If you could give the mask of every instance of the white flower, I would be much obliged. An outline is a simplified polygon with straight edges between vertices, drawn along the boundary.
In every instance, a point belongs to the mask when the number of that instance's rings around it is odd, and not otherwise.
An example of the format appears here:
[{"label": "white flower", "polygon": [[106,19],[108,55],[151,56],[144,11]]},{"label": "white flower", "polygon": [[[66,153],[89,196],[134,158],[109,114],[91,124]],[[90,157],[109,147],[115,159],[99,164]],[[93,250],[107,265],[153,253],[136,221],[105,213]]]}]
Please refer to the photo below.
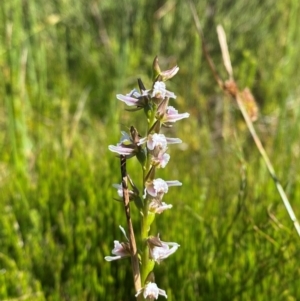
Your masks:
[{"label": "white flower", "polygon": [[149,246],[150,254],[150,258],[154,260],[155,262],[159,263],[171,255],[176,252],[180,245],[174,242],[164,242],[159,239],[159,237],[155,237],[153,242],[156,244],[152,243],[151,239],[148,240],[150,247]]},{"label": "white flower", "polygon": [[149,135],[148,137],[147,146],[149,150],[153,150],[155,147],[159,147],[161,149],[166,149],[167,145],[167,140],[165,136],[166,135],[154,133],[153,135]]},{"label": "white flower", "polygon": [[168,106],[166,110],[166,112],[162,120],[162,122],[166,123],[169,122],[173,122],[173,123],[179,120],[186,118],[187,118],[191,115],[188,113],[183,113],[179,114],[177,110],[172,106]]},{"label": "white flower", "polygon": [[131,256],[129,241],[127,237],[124,229],[120,226],[119,227],[127,240],[127,242],[123,243],[124,242],[120,243],[119,241],[115,240],[114,243],[114,247],[111,253],[117,256],[106,256],[105,259],[107,261],[112,261],[127,257]]},{"label": "white flower", "polygon": [[148,183],[146,183],[146,187],[145,189],[148,194],[154,197],[161,196],[165,193],[169,192],[168,191],[168,187],[173,186],[181,186],[182,184],[182,183],[176,180],[172,181],[164,181],[163,179],[159,178],[158,179],[154,179],[152,182]]},{"label": "white flower", "polygon": [[[117,189],[118,196],[121,198],[123,198],[123,188],[122,183],[120,184],[113,184],[112,186]],[[128,190],[129,196],[130,198],[134,196],[134,192],[132,190]]]},{"label": "white flower", "polygon": [[170,144],[181,143],[182,141],[178,138],[168,138],[164,136],[166,135],[160,134],[155,133],[153,134],[149,134],[148,137],[147,137],[140,139],[138,144],[139,146],[144,143],[147,142],[147,147],[150,152],[152,156],[151,161],[152,159],[151,165],[155,166],[158,168],[163,168],[166,166],[170,159],[170,155],[166,153],[167,149],[167,145]]},{"label": "white flower", "polygon": [[134,154],[135,149],[130,147],[125,147],[119,146],[109,145],[109,147],[108,147],[110,151],[118,154],[128,156],[128,157]]},{"label": "white flower", "polygon": [[157,98],[164,99],[165,97],[172,98],[176,99],[176,95],[174,93],[167,90],[166,91],[166,86],[164,82],[160,81],[156,81],[154,85],[152,90],[146,92],[148,92],[152,91],[151,97],[154,98],[154,97]]},{"label": "white flower", "polygon": [[146,284],[145,287],[140,289],[135,296],[136,297],[143,293],[144,300],[145,299],[147,298],[151,300],[158,299],[158,296],[161,295],[167,298],[167,295],[165,291],[157,287],[156,283],[154,283],[150,282]]},{"label": "white flower", "polygon": [[158,152],[157,156],[153,155],[151,164],[156,166],[158,168],[164,168],[166,166],[170,159],[170,155],[161,151],[159,152]]},{"label": "white flower", "polygon": [[147,146],[149,150],[154,150],[155,148],[159,148],[162,150],[166,150],[167,146],[167,144],[175,144],[182,143],[182,140],[178,138],[169,138],[164,136],[166,135],[161,134],[153,133],[155,134],[150,134],[146,137],[140,139],[137,145],[139,145],[139,146],[144,143],[147,142]]},{"label": "white flower", "polygon": [[167,204],[164,202],[158,201],[155,199],[153,199],[149,205],[149,211],[159,214],[160,214],[164,211],[173,207],[171,204]]}]

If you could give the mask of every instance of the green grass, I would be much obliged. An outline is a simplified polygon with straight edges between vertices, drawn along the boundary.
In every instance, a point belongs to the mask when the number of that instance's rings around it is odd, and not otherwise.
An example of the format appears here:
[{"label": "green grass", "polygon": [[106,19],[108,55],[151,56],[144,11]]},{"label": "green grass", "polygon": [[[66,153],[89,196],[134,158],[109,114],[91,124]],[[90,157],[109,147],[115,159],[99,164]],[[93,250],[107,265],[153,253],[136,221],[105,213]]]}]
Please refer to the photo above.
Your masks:
[{"label": "green grass", "polygon": [[[164,179],[179,179],[184,186],[170,190],[164,201],[173,204],[173,209],[157,218],[155,228],[164,240],[178,242],[181,246],[177,252],[155,270],[158,286],[168,291],[168,300],[243,301],[291,301],[300,299],[298,254],[299,240],[274,185],[234,103],[218,89],[201,52],[201,47],[188,6],[184,1],[125,1],[37,1],[3,0],[0,7],[0,214],[0,300],[90,300],[134,300],[133,284],[129,261],[106,263],[103,257],[110,254],[114,239],[123,239],[117,226],[126,224],[122,205],[112,199],[116,196],[111,184],[120,182],[119,162],[106,147],[118,141],[120,132],[133,124],[143,131],[140,112],[129,114],[115,97],[116,93],[126,93],[137,86],[136,79],[140,76],[149,87],[152,61],[157,54],[163,67],[171,67],[177,62],[181,71],[167,86],[179,96],[174,104],[180,111],[189,111],[192,117],[175,125],[168,135],[184,139],[186,148],[170,147],[171,159],[167,169],[159,173]],[[300,32],[297,20],[300,8],[297,1],[235,1],[222,1],[217,2],[199,1],[197,8],[211,55],[222,75],[226,77],[217,40],[216,25],[221,23],[226,30],[235,76],[240,86],[251,88],[260,106],[260,116],[255,125],[298,217],[300,213],[297,201],[300,197],[300,165],[299,155],[300,107],[298,55]],[[135,162],[128,162],[132,178],[137,175]],[[134,210],[134,223],[138,227],[138,212]]]}]

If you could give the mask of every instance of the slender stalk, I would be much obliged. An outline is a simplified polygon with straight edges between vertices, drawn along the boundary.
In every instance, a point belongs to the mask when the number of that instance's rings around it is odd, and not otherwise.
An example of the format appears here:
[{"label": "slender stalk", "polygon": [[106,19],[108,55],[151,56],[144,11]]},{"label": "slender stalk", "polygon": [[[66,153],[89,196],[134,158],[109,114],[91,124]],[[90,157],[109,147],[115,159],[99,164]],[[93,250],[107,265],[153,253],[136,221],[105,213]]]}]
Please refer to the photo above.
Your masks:
[{"label": "slender stalk", "polygon": [[295,214],[286,195],[286,194],[275,173],[275,171],[267,154],[256,132],[252,122],[249,116],[239,95],[238,93],[235,97],[236,101],[243,116],[254,141],[262,157],[273,180],[280,195],[285,207],[290,217],[299,236],[300,236],[300,226]]},{"label": "slender stalk", "polygon": [[128,180],[126,166],[126,160],[125,156],[121,155],[120,158],[121,172],[122,180],[123,196],[124,206],[127,222],[128,227],[129,239],[131,254],[131,261],[133,272],[135,291],[137,292],[141,287],[141,278],[139,266],[139,262],[137,250],[135,237],[130,213],[130,204],[128,186],[127,184]]}]

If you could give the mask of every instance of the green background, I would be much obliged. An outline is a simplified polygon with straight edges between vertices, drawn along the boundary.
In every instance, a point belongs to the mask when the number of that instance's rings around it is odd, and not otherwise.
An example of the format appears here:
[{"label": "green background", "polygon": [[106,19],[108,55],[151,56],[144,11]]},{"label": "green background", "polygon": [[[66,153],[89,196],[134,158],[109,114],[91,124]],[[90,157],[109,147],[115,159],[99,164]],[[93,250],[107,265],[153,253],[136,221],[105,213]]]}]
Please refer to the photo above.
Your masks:
[{"label": "green background", "polygon": [[[137,86],[137,77],[150,89],[152,60],[157,54],[163,70],[178,64],[181,70],[166,86],[178,96],[172,103],[180,112],[188,112],[192,115],[164,132],[167,136],[182,138],[184,144],[170,146],[171,161],[158,175],[167,180],[180,180],[184,186],[172,188],[163,200],[174,207],[157,218],[152,234],[159,232],[163,241],[177,241],[181,246],[177,252],[154,269],[158,287],[166,290],[169,300],[233,301],[300,300],[299,238],[239,112],[235,103],[218,88],[201,51],[201,46],[187,1],[129,0],[112,1],[106,0],[1,0],[0,6],[0,300],[104,300],[108,301],[135,300],[129,259],[108,263],[103,256],[110,255],[114,239],[123,240],[118,225],[127,225],[121,204],[113,200],[117,196],[112,184],[120,182],[119,160],[108,149],[108,144],[117,144],[121,132],[133,125],[142,133],[146,132],[143,112],[129,113],[115,95],[127,93]],[[299,120],[300,116],[299,65],[300,31],[298,24],[300,5],[297,0],[196,1],[196,7],[210,53],[221,76],[226,79],[215,27],[221,23],[226,32],[235,77],[240,88],[249,86],[256,98],[261,112],[255,126],[296,213],[300,217],[299,203],[300,193],[300,165]],[[139,184],[140,174],[138,164],[132,159],[127,166],[132,178]],[[139,212],[133,207],[132,213],[135,227],[139,227]]]}]

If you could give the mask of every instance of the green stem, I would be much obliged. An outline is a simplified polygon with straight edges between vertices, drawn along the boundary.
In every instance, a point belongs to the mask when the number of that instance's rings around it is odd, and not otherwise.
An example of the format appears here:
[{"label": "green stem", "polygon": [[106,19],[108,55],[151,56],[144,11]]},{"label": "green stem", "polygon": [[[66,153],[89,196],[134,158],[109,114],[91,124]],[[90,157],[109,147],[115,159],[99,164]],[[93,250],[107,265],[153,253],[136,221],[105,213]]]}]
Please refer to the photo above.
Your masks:
[{"label": "green stem", "polygon": [[[149,236],[150,227],[155,218],[155,214],[150,212],[149,211],[149,200],[145,199],[144,204],[142,215],[141,230],[141,237],[143,245],[142,249],[141,262],[141,284],[143,288],[149,274],[153,269],[155,264],[150,258],[149,255],[149,247],[147,243],[147,240]],[[156,121],[155,117],[156,111],[154,107],[148,107],[145,111],[147,118],[148,126],[147,131],[147,135],[150,135],[149,131]],[[147,179],[146,178],[151,168],[151,156],[149,152],[147,152],[146,159],[145,163],[143,167],[143,192],[147,184],[146,183]],[[142,297],[137,300],[143,300]]]},{"label": "green stem", "polygon": [[147,115],[148,126],[147,131],[147,135],[150,134],[150,130],[153,126],[156,121],[156,117],[157,105],[153,103],[151,107],[148,108]]},{"label": "green stem", "polygon": [[150,272],[153,270],[154,266],[154,262],[150,259],[149,254],[149,248],[147,242],[147,240],[149,236],[150,226],[154,220],[155,216],[155,214],[149,212],[148,207],[149,205],[147,200],[145,200],[144,211],[143,209],[142,229],[141,233],[144,246],[141,261],[142,261],[141,270],[141,278],[142,286],[144,286],[147,278]]}]

